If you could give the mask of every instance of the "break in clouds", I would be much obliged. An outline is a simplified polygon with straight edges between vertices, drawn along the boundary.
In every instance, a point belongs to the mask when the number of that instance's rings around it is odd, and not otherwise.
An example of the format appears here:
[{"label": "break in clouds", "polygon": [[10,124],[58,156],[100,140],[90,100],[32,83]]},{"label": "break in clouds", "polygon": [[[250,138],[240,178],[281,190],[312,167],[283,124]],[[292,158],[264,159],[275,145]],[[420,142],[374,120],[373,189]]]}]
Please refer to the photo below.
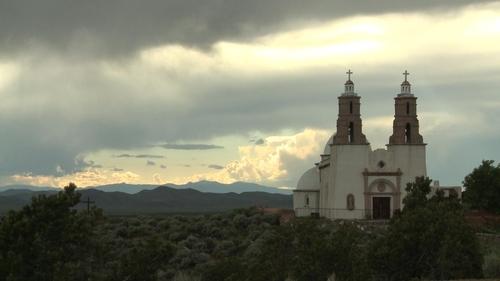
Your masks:
[{"label": "break in clouds", "polygon": [[[500,152],[496,144],[500,136],[490,125],[500,122],[498,93],[500,69],[500,53],[497,48],[500,36],[500,3],[493,1],[429,1],[381,1],[357,4],[352,1],[317,1],[307,4],[302,1],[171,1],[79,1],[4,1],[0,3],[0,176],[5,179],[12,175],[61,176],[99,167],[85,156],[97,151],[132,151],[125,154],[110,153],[118,158],[161,158],[133,151],[150,147],[163,147],[167,152],[175,150],[225,150],[213,139],[233,135],[251,137],[256,131],[265,136],[285,134],[292,135],[314,128],[333,133],[336,117],[336,98],[342,90],[346,68],[353,68],[357,92],[362,96],[362,110],[365,132],[373,147],[384,146],[391,130],[392,103],[402,79],[401,72],[407,68],[419,102],[420,118],[425,141],[429,143],[429,172],[457,184],[467,171],[482,159],[499,159]],[[285,154],[276,165],[287,168],[271,175],[257,171],[250,165],[261,165],[263,157],[252,160],[238,159],[213,172],[224,172],[223,177],[292,185],[297,173],[313,164],[315,155],[301,156]],[[263,138],[254,143],[269,148]],[[246,164],[244,170],[234,163]]]}]

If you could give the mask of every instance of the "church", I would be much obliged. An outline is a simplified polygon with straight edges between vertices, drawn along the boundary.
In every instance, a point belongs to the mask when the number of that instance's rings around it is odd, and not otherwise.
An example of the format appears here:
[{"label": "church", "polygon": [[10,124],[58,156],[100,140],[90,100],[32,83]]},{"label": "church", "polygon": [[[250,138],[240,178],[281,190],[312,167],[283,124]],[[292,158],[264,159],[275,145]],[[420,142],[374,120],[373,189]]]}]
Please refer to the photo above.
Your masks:
[{"label": "church", "polygon": [[[414,182],[416,177],[427,175],[426,162],[426,145],[419,131],[419,123],[417,112],[417,98],[412,93],[407,71],[403,72],[405,79],[401,85],[401,90],[395,98],[395,109],[393,125],[393,132],[385,149],[372,149],[362,130],[361,108],[360,97],[354,90],[354,84],[351,80],[351,71],[349,70],[344,92],[338,98],[338,115],[336,133],[330,137],[325,146],[324,151],[320,156],[320,161],[302,175],[298,182],[297,187],[293,192],[293,203],[296,216],[318,216],[334,219],[389,219],[395,211],[401,209],[407,183]],[[448,195],[452,192],[460,196],[462,187],[440,187],[437,181],[433,185],[433,190],[440,188]]]}]

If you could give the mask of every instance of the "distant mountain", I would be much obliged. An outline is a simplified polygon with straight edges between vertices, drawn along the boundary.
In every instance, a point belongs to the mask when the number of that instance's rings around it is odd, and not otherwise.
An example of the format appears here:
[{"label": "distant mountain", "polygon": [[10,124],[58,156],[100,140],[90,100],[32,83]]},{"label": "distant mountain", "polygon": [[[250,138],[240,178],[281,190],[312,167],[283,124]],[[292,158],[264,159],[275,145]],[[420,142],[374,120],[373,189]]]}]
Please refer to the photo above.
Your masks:
[{"label": "distant mountain", "polygon": [[[229,184],[225,184],[213,181],[200,181],[198,182],[191,182],[180,185],[168,183],[160,186],[166,186],[178,189],[194,189],[202,192],[221,193],[236,192],[234,193],[253,192],[262,192],[284,194],[292,194],[292,190],[276,188],[252,183],[242,182],[236,182]],[[122,192],[132,194],[134,194],[144,190],[151,190],[156,188],[160,185],[148,184],[137,184],[118,183],[114,184],[83,187],[83,189],[93,189],[108,192]],[[60,188],[54,187],[44,187],[25,185],[10,185],[6,186],[0,187],[0,192],[8,190],[29,190],[33,191],[60,190]]]},{"label": "distant mountain", "polygon": [[122,192],[126,193],[133,194],[137,193],[143,190],[150,190],[158,187],[158,185],[146,184],[132,184],[122,183],[118,183],[116,184],[110,184],[106,185],[94,186],[85,187],[84,189],[93,189],[108,192]]},{"label": "distant mountain", "polygon": [[[194,189],[202,192],[219,193],[224,193],[233,192],[238,193],[259,191],[262,192],[284,194],[292,194],[292,190],[275,188],[252,183],[242,182],[236,182],[229,184],[225,184],[213,181],[200,181],[198,182],[190,182],[186,184],[179,185],[170,183],[162,185],[178,189]],[[144,184],[130,184],[120,183],[118,184],[114,184],[91,187],[86,187],[89,188],[108,192],[111,191],[118,191],[133,194],[145,190],[151,190],[159,186],[158,185]]]},{"label": "distant mountain", "polygon": [[166,186],[172,187],[180,189],[185,188],[189,188],[197,190],[203,192],[222,193],[233,192],[238,193],[260,191],[258,192],[263,192],[283,194],[292,194],[292,190],[265,186],[253,183],[241,182],[236,182],[229,184],[225,184],[213,181],[200,181],[198,182],[190,182],[186,184],[180,185],[170,184],[166,184]]},{"label": "distant mountain", "polygon": [[[88,198],[95,202],[96,206],[103,209],[106,214],[121,214],[125,215],[132,214],[177,213],[183,213],[214,212],[228,210],[236,208],[244,208],[254,206],[258,206],[278,208],[292,208],[292,195],[266,193],[264,192],[243,192],[239,194],[233,192],[227,193],[207,193],[188,188],[181,189],[161,186],[150,190],[144,190],[135,194],[131,194],[122,192],[106,192],[94,189],[79,189],[83,200]],[[18,209],[30,202],[32,196],[40,194],[53,194],[55,191],[33,191],[25,190],[18,192],[11,190],[0,192],[0,212],[4,213],[11,209]],[[77,207],[81,209],[86,208],[85,204],[81,204]]]},{"label": "distant mountain", "polygon": [[38,191],[55,190],[59,190],[59,188],[55,187],[40,186],[24,185],[8,185],[6,186],[0,186],[0,192],[6,191],[9,190],[23,190]]}]

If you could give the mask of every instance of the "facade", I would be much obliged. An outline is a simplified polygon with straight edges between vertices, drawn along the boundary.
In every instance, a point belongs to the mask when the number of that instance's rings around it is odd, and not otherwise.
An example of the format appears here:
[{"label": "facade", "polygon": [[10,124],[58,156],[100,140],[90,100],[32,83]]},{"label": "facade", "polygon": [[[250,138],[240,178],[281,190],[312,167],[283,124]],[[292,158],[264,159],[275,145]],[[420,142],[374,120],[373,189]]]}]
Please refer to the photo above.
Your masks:
[{"label": "facade", "polygon": [[[320,161],[302,175],[293,194],[293,202],[296,216],[319,216],[335,219],[387,219],[391,217],[395,210],[401,209],[407,183],[414,181],[416,177],[427,175],[426,162],[426,146],[419,132],[419,121],[417,117],[417,99],[411,92],[411,85],[407,79],[408,72],[405,71],[405,79],[401,86],[401,91],[395,98],[395,111],[393,125],[393,132],[385,149],[377,149],[373,150],[362,131],[362,123],[360,105],[360,97],[354,91],[354,84],[350,78],[351,72],[349,70],[344,92],[338,98],[339,109],[336,133],[330,137],[320,157]],[[445,188],[448,193],[452,190],[460,194],[461,187]],[[443,188],[436,184],[432,189]]]}]

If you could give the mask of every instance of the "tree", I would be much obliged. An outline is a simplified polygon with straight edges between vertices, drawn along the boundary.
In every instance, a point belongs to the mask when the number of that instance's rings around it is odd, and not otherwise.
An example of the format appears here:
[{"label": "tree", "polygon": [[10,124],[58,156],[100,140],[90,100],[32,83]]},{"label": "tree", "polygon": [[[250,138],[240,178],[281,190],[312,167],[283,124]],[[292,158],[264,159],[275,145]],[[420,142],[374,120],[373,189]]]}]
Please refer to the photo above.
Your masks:
[{"label": "tree", "polygon": [[371,274],[370,269],[367,265],[366,259],[368,247],[371,241],[370,235],[359,229],[359,226],[354,222],[349,222],[345,221],[343,224],[337,227],[329,240],[331,244],[331,250],[333,254],[333,258],[328,262],[331,262],[336,276],[336,280],[343,281],[361,281],[370,280]]},{"label": "tree", "polygon": [[500,162],[496,167],[493,160],[484,160],[481,165],[473,170],[470,174],[466,176],[463,183],[466,190],[463,194],[463,202],[468,206],[473,209],[485,210],[491,212],[500,213]]},{"label": "tree", "polygon": [[[240,276],[240,280],[258,281],[263,280],[271,280],[282,281],[289,277],[293,280],[300,281],[308,281],[313,280],[324,281],[335,272],[338,281],[367,280],[369,276],[365,266],[365,258],[366,235],[352,223],[347,222],[341,223],[333,222],[327,219],[305,218],[297,218],[284,225],[279,226],[263,234],[247,251],[242,263],[245,269],[245,278]],[[215,268],[221,272],[228,273],[230,268],[241,270],[241,266],[231,266],[226,262]],[[231,279],[215,278],[205,280],[233,280]]]},{"label": "tree", "polygon": [[74,208],[80,201],[80,195],[76,191],[76,185],[71,184],[55,195],[40,195],[33,198],[31,204],[18,211],[11,211],[0,221],[0,280],[16,281],[45,280],[87,280],[91,273],[92,241],[93,228],[96,220],[101,215],[100,211],[94,208],[89,212],[77,212]]},{"label": "tree", "polygon": [[329,237],[332,232],[332,223],[326,219],[302,218],[293,221],[286,226],[289,228],[291,243],[293,254],[289,260],[292,265],[290,268],[290,274],[293,280],[299,281],[322,280],[326,280],[334,272],[335,258],[335,251],[334,246],[338,243]]},{"label": "tree", "polygon": [[243,280],[254,281],[282,281],[286,279],[291,265],[290,259],[293,255],[291,244],[291,237],[287,228],[281,227],[277,227],[263,233],[246,251],[244,260],[246,261],[245,267],[246,271],[245,275],[248,277]]},{"label": "tree", "polygon": [[395,216],[390,222],[387,233],[374,242],[368,256],[369,264],[373,265],[373,270],[378,276],[391,280],[409,280],[413,278],[442,279],[458,279],[476,277],[480,277],[482,260],[478,241],[473,231],[466,223],[462,206],[456,197],[445,198],[442,192],[438,192],[433,197],[429,198],[431,180],[427,178],[417,178],[416,182],[408,184],[406,189],[408,193],[404,200],[405,206],[400,214]]}]

